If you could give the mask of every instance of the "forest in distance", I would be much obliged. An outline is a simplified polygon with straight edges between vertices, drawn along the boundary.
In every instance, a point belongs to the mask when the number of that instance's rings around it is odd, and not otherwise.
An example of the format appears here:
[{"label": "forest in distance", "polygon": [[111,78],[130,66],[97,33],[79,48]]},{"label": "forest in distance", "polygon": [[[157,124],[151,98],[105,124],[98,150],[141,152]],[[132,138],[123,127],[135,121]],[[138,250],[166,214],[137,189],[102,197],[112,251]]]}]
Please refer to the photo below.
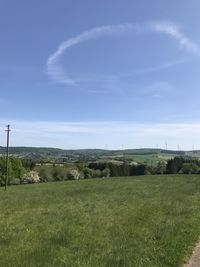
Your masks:
[{"label": "forest in distance", "polygon": [[[19,184],[57,181],[74,180],[96,178],[104,178],[126,176],[165,174],[200,174],[200,162],[197,151],[188,152],[182,151],[171,151],[155,149],[144,149],[117,151],[92,150],[65,151],[66,155],[72,155],[72,152],[78,156],[78,152],[80,157],[67,159],[57,155],[63,155],[63,150],[47,148],[25,148],[19,147],[17,148],[11,148],[8,167],[8,184]],[[5,148],[1,147],[0,168],[0,180],[1,186],[4,186],[6,177],[6,157],[4,156]],[[34,153],[33,157],[31,157],[32,153]]]}]

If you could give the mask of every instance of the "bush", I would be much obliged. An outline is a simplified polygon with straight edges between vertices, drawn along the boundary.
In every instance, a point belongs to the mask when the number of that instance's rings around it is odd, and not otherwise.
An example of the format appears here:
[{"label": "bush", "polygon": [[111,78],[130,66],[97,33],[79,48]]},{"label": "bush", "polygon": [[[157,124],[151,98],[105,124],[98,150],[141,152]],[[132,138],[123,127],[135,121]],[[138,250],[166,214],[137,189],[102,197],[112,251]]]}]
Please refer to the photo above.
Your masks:
[{"label": "bush", "polygon": [[83,170],[83,174],[85,179],[92,178],[93,176],[93,170],[89,168],[84,168]]},{"label": "bush", "polygon": [[93,171],[93,178],[98,178],[102,177],[102,173],[101,170],[97,169]]},{"label": "bush", "polygon": [[88,168],[96,170],[101,170],[101,171],[107,167],[107,163],[101,162],[92,162],[88,164]]},{"label": "bush", "polygon": [[110,178],[110,169],[108,168],[104,168],[106,169],[102,170],[102,177],[108,178],[109,176]]},{"label": "bush", "polygon": [[56,181],[61,181],[65,179],[65,168],[62,166],[57,166],[53,167],[53,180]]},{"label": "bush", "polygon": [[81,175],[79,171],[75,169],[71,170],[70,170],[68,174],[68,179],[71,180],[77,180],[81,178]]},{"label": "bush", "polygon": [[40,178],[38,172],[34,171],[31,171],[25,175],[23,181],[26,183],[38,183],[40,182]]},{"label": "bush", "polygon": [[146,173],[147,170],[148,172],[147,166],[143,164],[138,164],[140,165],[135,165],[131,166],[130,174],[131,176],[138,175],[145,175]]},{"label": "bush", "polygon": [[39,174],[40,180],[42,182],[46,182],[53,181],[53,168],[48,166],[42,165],[44,166],[40,166],[36,168],[36,170]]},{"label": "bush", "polygon": [[196,164],[192,163],[184,163],[183,166],[179,172],[179,173],[188,174],[197,174],[199,170],[199,168]]},{"label": "bush", "polygon": [[179,172],[183,166],[184,162],[185,164],[185,159],[180,157],[176,157],[173,159],[171,159],[167,161],[166,169],[166,173],[169,174],[174,174]]},{"label": "bush", "polygon": [[[25,174],[25,169],[23,168],[21,159],[14,157],[9,157],[8,162],[8,184],[12,184],[16,178],[20,180],[20,183],[22,183],[24,172]],[[0,157],[0,179],[1,185],[3,185],[5,184],[6,168],[6,158],[4,157]]]}]

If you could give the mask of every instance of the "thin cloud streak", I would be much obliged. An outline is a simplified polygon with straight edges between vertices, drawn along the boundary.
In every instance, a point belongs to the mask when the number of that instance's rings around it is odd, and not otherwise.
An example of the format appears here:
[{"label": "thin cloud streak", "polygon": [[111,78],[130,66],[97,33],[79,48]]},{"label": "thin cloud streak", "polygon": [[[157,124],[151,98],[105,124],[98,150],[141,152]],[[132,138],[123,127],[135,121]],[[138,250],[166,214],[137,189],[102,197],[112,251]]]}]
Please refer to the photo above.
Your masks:
[{"label": "thin cloud streak", "polygon": [[49,133],[54,134],[54,133],[65,134],[82,134],[86,133],[95,134],[126,134],[156,136],[160,135],[167,136],[176,136],[180,134],[200,134],[200,123],[143,123],[124,121],[107,121],[71,122],[61,122],[39,121],[31,121],[33,122],[25,121],[17,121],[1,120],[0,127],[5,126],[8,122],[12,125],[12,129],[14,133],[40,134],[44,135]]},{"label": "thin cloud streak", "polygon": [[99,27],[97,27],[71,38],[61,43],[55,53],[54,53],[48,58],[47,63],[47,72],[52,79],[58,82],[71,85],[75,85],[76,83],[77,82],[71,80],[63,71],[59,64],[59,61],[65,50],[78,44],[89,40],[101,37],[109,36],[122,35],[134,30],[135,32],[138,31],[140,26],[137,24],[132,24],[126,23],[128,24],[110,25]]},{"label": "thin cloud streak", "polygon": [[[70,48],[74,46],[83,42],[102,37],[114,36],[118,36],[123,35],[149,32],[157,32],[169,36],[178,41],[179,45],[184,48],[188,51],[200,56],[200,49],[198,45],[183,33],[182,33],[180,28],[177,24],[170,22],[149,22],[141,24],[133,23],[129,23],[113,25],[109,25],[95,28],[84,32],[61,43],[56,51],[48,58],[47,63],[47,74],[56,82],[68,85],[77,85],[78,81],[70,79],[62,67],[60,61],[65,51]],[[136,74],[148,73],[158,71],[162,69],[168,68],[181,63],[181,62],[170,62],[159,66],[137,71],[135,71],[135,75]]]},{"label": "thin cloud streak", "polygon": [[127,148],[151,147],[155,142],[161,146],[165,141],[169,141],[169,147],[176,149],[178,142],[183,149],[191,149],[191,135],[192,137],[192,141],[197,147],[199,142],[200,128],[200,122],[188,123],[143,123],[127,121],[100,121],[72,122],[36,121],[11,121],[4,119],[0,119],[0,126],[1,129],[0,134],[1,145],[5,145],[6,137],[4,130],[7,123],[11,124],[11,146],[37,146],[50,147],[71,148],[75,149],[80,148],[105,148],[105,143],[109,144],[109,149],[118,149],[123,142]]},{"label": "thin cloud streak", "polygon": [[157,32],[165,34],[177,40],[180,46],[197,55],[200,55],[200,50],[198,45],[192,40],[184,34],[181,30],[180,26],[177,25],[171,22],[153,22],[148,24],[151,30]]}]

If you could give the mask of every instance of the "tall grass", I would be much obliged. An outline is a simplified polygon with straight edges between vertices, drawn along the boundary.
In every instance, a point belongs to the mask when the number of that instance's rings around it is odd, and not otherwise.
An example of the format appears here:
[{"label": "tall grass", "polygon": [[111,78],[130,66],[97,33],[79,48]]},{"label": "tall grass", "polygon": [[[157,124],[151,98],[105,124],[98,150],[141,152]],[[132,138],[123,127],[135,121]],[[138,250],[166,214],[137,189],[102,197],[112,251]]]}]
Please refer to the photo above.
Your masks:
[{"label": "tall grass", "polygon": [[25,267],[77,266],[86,267],[114,267],[123,266],[150,267],[181,266],[183,262],[190,254],[193,246],[200,235],[200,176],[166,176],[148,176],[101,179],[17,186],[9,187],[7,193],[0,189],[0,266]]}]

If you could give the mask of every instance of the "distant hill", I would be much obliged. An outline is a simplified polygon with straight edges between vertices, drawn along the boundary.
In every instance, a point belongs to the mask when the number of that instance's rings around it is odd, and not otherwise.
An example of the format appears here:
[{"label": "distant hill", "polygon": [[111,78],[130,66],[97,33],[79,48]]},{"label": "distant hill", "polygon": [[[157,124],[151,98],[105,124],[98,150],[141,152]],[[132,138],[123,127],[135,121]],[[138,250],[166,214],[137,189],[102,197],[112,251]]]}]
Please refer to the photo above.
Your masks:
[{"label": "distant hill", "polygon": [[[74,150],[70,149],[71,150],[55,148],[41,147],[10,147],[10,154],[16,156],[24,158],[26,157],[30,158],[39,159],[58,159],[75,160],[86,159],[109,158],[119,158],[125,156],[134,158],[134,155],[137,159],[137,155],[140,159],[143,155],[146,159],[150,155],[154,156],[163,155],[163,158],[167,156],[171,157],[177,155],[191,156],[196,157],[200,157],[200,151],[188,151],[190,152],[182,151],[176,151],[160,149],[147,148],[137,149],[114,150],[94,149],[78,149]],[[0,147],[0,154],[2,155],[6,153],[6,148],[1,146]]]},{"label": "distant hill", "polygon": [[[20,157],[39,158],[73,158],[71,159],[81,158],[85,156],[98,156],[105,155],[110,152],[109,151],[100,149],[88,149],[70,150],[66,150],[57,148],[39,147],[10,147],[9,150],[10,154],[16,156]],[[0,146],[0,154],[2,155],[6,153],[6,147],[4,147]]]}]

